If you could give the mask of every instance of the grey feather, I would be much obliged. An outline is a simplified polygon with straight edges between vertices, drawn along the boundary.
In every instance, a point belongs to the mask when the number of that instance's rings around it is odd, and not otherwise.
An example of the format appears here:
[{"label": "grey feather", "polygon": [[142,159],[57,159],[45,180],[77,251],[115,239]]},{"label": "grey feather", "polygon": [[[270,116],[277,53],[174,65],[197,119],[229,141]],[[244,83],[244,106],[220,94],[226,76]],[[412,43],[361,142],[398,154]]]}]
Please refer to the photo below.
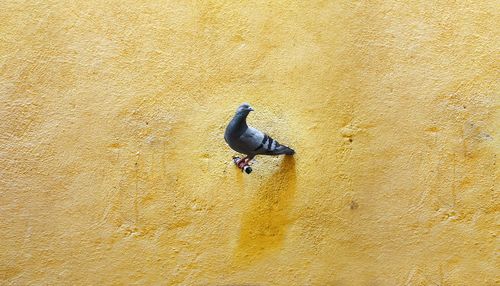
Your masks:
[{"label": "grey feather", "polygon": [[256,155],[292,155],[296,152],[288,147],[280,144],[275,140],[266,134],[252,127],[247,125],[246,120],[247,116],[253,110],[248,103],[244,103],[238,107],[236,113],[226,128],[224,136],[226,143],[234,150],[240,153],[246,154],[249,158],[253,158]]}]

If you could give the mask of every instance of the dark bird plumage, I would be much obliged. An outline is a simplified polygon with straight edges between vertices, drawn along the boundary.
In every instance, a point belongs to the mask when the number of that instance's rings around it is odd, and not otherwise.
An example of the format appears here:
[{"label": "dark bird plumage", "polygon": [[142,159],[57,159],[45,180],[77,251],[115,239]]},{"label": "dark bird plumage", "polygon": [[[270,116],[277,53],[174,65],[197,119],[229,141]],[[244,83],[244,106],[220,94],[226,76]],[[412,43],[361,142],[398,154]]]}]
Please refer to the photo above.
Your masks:
[{"label": "dark bird plumage", "polygon": [[250,160],[257,155],[292,155],[296,152],[287,146],[279,144],[278,142],[266,134],[252,127],[247,125],[246,120],[247,116],[253,109],[249,104],[245,103],[238,107],[236,113],[226,128],[224,136],[226,142],[232,149],[240,153],[247,155],[246,159]]}]

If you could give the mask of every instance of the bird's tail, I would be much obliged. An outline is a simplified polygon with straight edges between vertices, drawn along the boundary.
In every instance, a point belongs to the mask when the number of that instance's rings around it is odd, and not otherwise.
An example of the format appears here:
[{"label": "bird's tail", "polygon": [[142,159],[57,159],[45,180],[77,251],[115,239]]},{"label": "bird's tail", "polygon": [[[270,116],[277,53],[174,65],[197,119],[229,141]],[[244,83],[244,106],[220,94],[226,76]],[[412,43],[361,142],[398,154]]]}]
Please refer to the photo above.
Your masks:
[{"label": "bird's tail", "polygon": [[295,153],[295,151],[289,147],[282,145],[281,145],[275,149],[273,153],[276,155],[283,155],[281,154],[288,155],[294,155]]},{"label": "bird's tail", "polygon": [[289,147],[284,145],[279,144],[278,142],[266,134],[265,134],[264,138],[260,146],[255,150],[253,151],[257,151],[264,148],[263,152],[257,152],[256,154],[278,155],[294,155],[295,151]]}]

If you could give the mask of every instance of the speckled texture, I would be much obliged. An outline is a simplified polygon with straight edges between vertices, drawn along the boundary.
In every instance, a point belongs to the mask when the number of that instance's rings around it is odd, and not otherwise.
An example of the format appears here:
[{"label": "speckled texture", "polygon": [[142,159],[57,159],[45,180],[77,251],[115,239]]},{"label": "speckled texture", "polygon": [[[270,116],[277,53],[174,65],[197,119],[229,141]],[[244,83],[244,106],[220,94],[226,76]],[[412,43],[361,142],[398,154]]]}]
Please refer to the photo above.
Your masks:
[{"label": "speckled texture", "polygon": [[[169,1],[1,1],[0,10],[0,284],[5,285],[383,285],[498,285],[498,203],[496,155],[498,151],[499,32],[500,15],[497,1]],[[244,175],[231,164],[232,151],[224,144],[223,132],[237,105],[246,100],[256,109],[248,121],[298,151],[294,158],[258,157],[252,175]]]}]

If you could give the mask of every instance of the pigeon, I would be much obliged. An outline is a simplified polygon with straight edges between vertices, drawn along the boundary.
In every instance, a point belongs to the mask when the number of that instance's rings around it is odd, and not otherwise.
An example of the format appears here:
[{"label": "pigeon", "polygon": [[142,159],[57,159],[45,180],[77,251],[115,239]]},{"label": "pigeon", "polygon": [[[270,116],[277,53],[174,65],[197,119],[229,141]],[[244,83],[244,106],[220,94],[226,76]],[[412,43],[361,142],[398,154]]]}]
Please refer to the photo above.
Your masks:
[{"label": "pigeon", "polygon": [[234,116],[226,128],[224,136],[225,142],[234,150],[247,156],[240,160],[237,164],[239,168],[242,168],[257,155],[292,155],[296,152],[287,146],[279,144],[279,143],[268,135],[246,124],[246,119],[249,113],[255,110],[247,103],[243,103],[238,107]]}]

